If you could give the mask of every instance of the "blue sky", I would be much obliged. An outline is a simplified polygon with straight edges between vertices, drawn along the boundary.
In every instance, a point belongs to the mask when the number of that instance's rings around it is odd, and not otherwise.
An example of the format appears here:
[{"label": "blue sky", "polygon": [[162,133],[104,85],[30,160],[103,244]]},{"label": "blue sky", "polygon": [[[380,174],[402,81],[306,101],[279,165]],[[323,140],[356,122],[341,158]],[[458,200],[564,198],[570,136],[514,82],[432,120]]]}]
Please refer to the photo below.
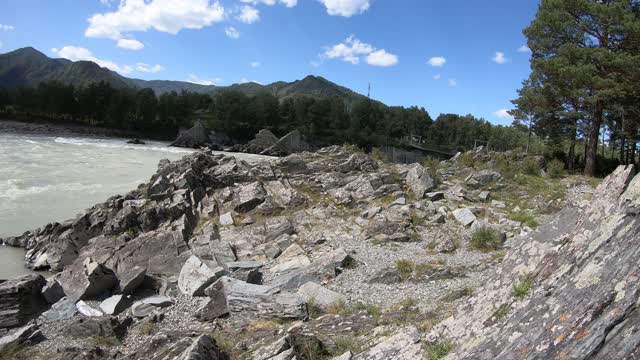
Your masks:
[{"label": "blue sky", "polygon": [[175,0],[3,0],[0,4],[0,52],[7,52],[21,47],[32,46],[52,57],[93,60],[126,76],[147,79],[182,80],[223,85],[247,81],[265,83],[300,79],[310,74],[319,75],[366,95],[368,82],[372,83],[372,97],[389,105],[424,106],[434,118],[440,113],[472,114],[498,124],[508,124],[512,121],[504,113],[529,71],[529,54],[523,46],[527,42],[521,32],[535,16],[538,0]]}]

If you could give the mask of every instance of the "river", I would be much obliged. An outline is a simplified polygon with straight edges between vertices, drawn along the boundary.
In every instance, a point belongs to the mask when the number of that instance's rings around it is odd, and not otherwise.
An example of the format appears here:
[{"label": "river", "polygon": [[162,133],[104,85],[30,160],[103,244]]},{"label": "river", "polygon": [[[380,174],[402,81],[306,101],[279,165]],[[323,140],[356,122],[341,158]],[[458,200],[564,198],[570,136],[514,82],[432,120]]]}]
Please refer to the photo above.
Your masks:
[{"label": "river", "polygon": [[[156,171],[159,160],[164,159],[177,160],[193,150],[169,147],[163,142],[148,141],[145,145],[126,144],[126,139],[64,136],[41,136],[30,134],[0,133],[0,237],[17,235],[52,222],[60,222],[72,218],[84,209],[104,201],[111,196],[128,192],[149,179]],[[0,279],[5,279],[28,273],[23,263],[23,250],[0,246]],[[234,154],[240,158],[251,161],[262,157],[256,155]]]}]

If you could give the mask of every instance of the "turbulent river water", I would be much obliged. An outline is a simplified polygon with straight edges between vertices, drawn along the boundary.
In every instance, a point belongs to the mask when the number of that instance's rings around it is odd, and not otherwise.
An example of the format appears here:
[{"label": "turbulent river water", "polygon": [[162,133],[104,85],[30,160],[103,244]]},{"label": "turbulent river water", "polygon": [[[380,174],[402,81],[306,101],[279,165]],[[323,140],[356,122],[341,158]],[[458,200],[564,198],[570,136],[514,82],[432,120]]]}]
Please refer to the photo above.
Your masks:
[{"label": "turbulent river water", "polygon": [[[0,133],[0,237],[16,235],[52,222],[60,222],[71,218],[84,209],[105,200],[112,195],[122,194],[136,188],[138,184],[146,182],[156,170],[159,160],[165,158],[176,160],[192,151],[188,149],[167,147],[167,143],[149,141],[146,145],[126,144],[126,139],[108,139],[27,135]],[[11,278],[28,272],[22,261],[24,254],[22,250],[0,246],[0,279]],[[244,160],[253,160],[258,156],[239,154]]]}]

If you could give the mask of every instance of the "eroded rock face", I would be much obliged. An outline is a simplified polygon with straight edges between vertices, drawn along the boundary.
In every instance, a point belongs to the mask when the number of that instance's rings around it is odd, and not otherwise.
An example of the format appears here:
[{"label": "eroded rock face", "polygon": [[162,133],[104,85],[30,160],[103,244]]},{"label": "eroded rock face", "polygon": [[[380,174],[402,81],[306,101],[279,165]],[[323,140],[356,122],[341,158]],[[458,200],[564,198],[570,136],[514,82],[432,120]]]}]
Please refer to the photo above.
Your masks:
[{"label": "eroded rock face", "polygon": [[87,257],[82,263],[76,262],[72,268],[62,274],[59,281],[68,297],[73,301],[84,300],[97,297],[111,292],[118,285],[118,280],[114,272],[103,265]]},{"label": "eroded rock face", "polygon": [[46,309],[47,304],[41,290],[47,281],[40,275],[26,275],[15,279],[10,280],[0,284],[0,330],[11,328],[23,325]]},{"label": "eroded rock face", "polygon": [[425,195],[436,187],[435,182],[428,172],[421,164],[416,164],[408,170],[406,177],[406,182],[409,187],[418,199],[425,197]]},{"label": "eroded rock face", "polygon": [[[569,209],[560,213],[555,220],[528,236],[520,238],[505,258],[503,265],[469,303],[458,309],[458,314],[439,325],[428,335],[433,338],[446,332],[458,345],[454,358],[479,359],[509,359],[516,353],[527,359],[557,358],[574,359],[615,359],[632,358],[637,355],[640,339],[636,330],[640,325],[637,309],[637,294],[640,288],[637,276],[640,269],[640,252],[637,241],[640,222],[637,215],[640,208],[640,177],[634,177],[633,167],[621,166],[597,188],[590,203],[581,209]],[[519,297],[514,296],[513,284],[526,276],[532,286]]]},{"label": "eroded rock face", "polygon": [[189,148],[197,148],[205,146],[210,143],[210,137],[209,139],[210,132],[204,125],[201,120],[197,120],[193,127],[191,129],[181,132],[178,137],[170,146]]}]

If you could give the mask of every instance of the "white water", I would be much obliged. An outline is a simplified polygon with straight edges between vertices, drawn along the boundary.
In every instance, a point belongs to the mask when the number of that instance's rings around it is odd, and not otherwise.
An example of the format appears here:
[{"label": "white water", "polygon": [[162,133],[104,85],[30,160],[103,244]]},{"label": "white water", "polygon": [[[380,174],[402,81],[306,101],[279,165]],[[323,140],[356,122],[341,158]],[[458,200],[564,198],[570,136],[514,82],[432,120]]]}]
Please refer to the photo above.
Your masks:
[{"label": "white water", "polygon": [[[13,236],[45,225],[50,222],[60,222],[74,217],[79,212],[116,194],[123,194],[136,188],[139,184],[147,181],[156,170],[159,160],[166,158],[175,161],[193,150],[167,147],[167,143],[150,141],[145,145],[126,144],[126,139],[105,139],[6,134],[0,134],[0,237]],[[0,279],[10,278],[27,272],[22,263],[22,252],[0,246]],[[260,156],[238,154],[246,160],[252,160]]]}]

